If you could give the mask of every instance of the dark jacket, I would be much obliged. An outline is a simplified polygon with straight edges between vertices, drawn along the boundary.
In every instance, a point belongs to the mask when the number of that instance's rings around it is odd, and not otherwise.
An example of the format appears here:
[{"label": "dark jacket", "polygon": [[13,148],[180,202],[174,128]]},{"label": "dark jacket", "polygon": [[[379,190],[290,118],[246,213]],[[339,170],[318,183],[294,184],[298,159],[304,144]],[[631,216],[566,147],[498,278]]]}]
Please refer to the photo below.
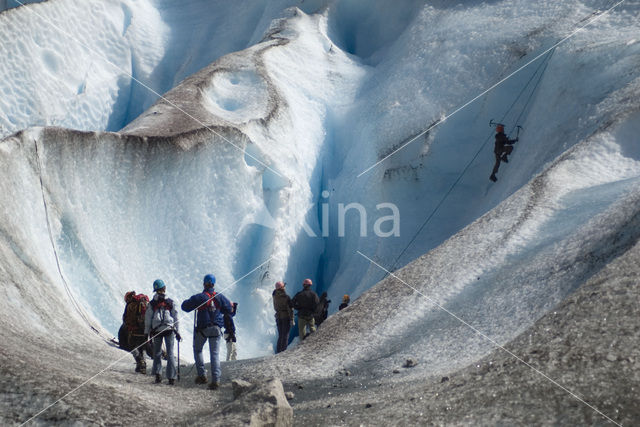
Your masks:
[{"label": "dark jacket", "polygon": [[289,297],[284,289],[275,289],[272,295],[273,304],[276,319],[293,319],[293,306],[291,298]]},{"label": "dark jacket", "polygon": [[237,307],[237,303],[232,304],[232,309],[231,313],[227,313],[223,314],[224,329],[224,333],[228,335],[227,341],[232,340],[230,341],[236,342],[235,332],[236,330],[233,318],[236,314]]},{"label": "dark jacket", "polygon": [[309,287],[299,292],[294,296],[293,301],[293,306],[298,312],[298,317],[308,318],[313,317],[319,303],[319,299],[316,293]]},{"label": "dark jacket", "polygon": [[507,136],[502,132],[498,132],[500,133],[496,133],[495,138],[494,153],[498,155],[502,155],[505,151],[505,147],[506,145],[510,145],[518,141],[515,139],[511,140],[507,138]]},{"label": "dark jacket", "polygon": [[314,316],[316,325],[319,326],[323,321],[327,319],[328,315],[328,307],[332,300],[328,300],[326,291],[325,293],[324,291],[319,300],[319,302],[316,308],[316,311]]},{"label": "dark jacket", "polygon": [[212,301],[212,303],[217,310],[210,310],[204,305],[210,298],[204,291],[192,296],[181,304],[182,311],[190,312],[197,308],[198,308],[196,319],[196,329],[199,330],[203,329],[209,326],[216,325],[223,329],[224,326],[224,314],[232,314],[232,307],[230,301],[223,295],[219,293],[216,293]]},{"label": "dark jacket", "polygon": [[348,307],[349,303],[344,302],[342,303],[341,303],[339,307],[339,311],[343,309]]}]

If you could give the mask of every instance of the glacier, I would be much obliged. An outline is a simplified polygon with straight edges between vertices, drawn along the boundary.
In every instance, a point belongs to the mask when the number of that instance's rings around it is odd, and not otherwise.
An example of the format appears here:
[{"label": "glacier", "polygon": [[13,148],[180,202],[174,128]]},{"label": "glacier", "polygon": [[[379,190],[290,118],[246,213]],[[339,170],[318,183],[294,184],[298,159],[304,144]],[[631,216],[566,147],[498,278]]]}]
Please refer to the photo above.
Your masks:
[{"label": "glacier", "polygon": [[[45,366],[60,358],[69,360],[54,369],[75,386],[107,367],[125,384],[130,360],[104,342],[118,333],[126,290],[150,293],[153,279],[162,278],[178,302],[199,290],[203,274],[215,273],[219,290],[240,305],[237,319],[239,361],[222,366],[227,375],[256,378],[276,375],[287,384],[330,381],[346,369],[362,387],[380,382],[391,387],[462,371],[522,336],[634,248],[638,240],[640,43],[638,5],[632,2],[564,1],[431,2],[417,1],[262,1],[51,0],[20,6],[0,3],[0,56],[0,155],[3,166],[0,274],[7,309],[3,314],[3,382],[13,386],[2,391],[7,422],[23,422],[72,389],[33,384],[17,372],[24,363]],[[275,334],[271,294],[275,280],[286,280],[290,294],[297,291],[305,277],[313,278],[317,293],[328,292],[333,315],[343,294],[351,294],[353,306],[331,318],[305,343],[273,358]],[[487,180],[493,163],[491,119],[502,122],[520,139],[508,164],[502,164],[495,184]],[[77,401],[42,415],[74,421],[89,403]],[[144,387],[138,383],[119,388],[103,378],[100,384],[124,401]],[[391,369],[412,356],[421,362],[412,370],[389,376]],[[181,322],[185,344],[190,342],[190,317]],[[181,360],[192,361],[190,345],[182,345]],[[627,421],[624,411],[606,416]],[[131,411],[146,404],[130,402]],[[76,353],[89,345],[85,358]]]}]

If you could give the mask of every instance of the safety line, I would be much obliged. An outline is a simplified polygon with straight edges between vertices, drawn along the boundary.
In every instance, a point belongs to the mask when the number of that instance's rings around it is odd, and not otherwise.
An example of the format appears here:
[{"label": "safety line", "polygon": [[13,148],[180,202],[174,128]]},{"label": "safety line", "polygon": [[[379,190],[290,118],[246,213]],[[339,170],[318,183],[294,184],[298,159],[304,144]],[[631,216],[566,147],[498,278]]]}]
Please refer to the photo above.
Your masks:
[{"label": "safety line", "polygon": [[418,138],[422,136],[434,128],[443,123],[449,118],[453,116],[507,80],[550,51],[574,36],[585,28],[604,16],[608,14],[615,8],[627,0],[621,0],[603,13],[597,15],[582,26],[577,29],[531,60],[507,76],[459,107],[449,114],[442,118],[434,124],[405,143],[357,175],[358,178],[365,174],[413,142]]},{"label": "safety line", "polygon": [[[430,221],[437,212],[454,189],[489,141],[492,135],[489,135],[462,171],[457,178],[444,195],[431,213],[422,224],[409,242],[395,260],[391,267],[393,272],[398,262],[420,234],[424,228]],[[519,99],[536,75],[539,75],[537,82],[533,89],[522,111],[523,112],[540,82],[548,64],[551,56],[554,51],[552,50],[548,56],[542,61],[537,68],[514,101],[504,114],[501,120],[501,123],[513,108]],[[539,74],[538,73],[544,64],[543,71]],[[519,119],[522,114],[522,112],[518,118]]]},{"label": "safety line", "polygon": [[[516,127],[519,122],[537,89],[541,81],[541,78],[539,78],[534,86],[527,99],[520,113],[514,122]],[[541,72],[541,76],[544,75],[552,57],[555,52],[555,47],[549,54],[543,63],[544,63],[544,67]],[[516,128],[512,128],[512,132]]]},{"label": "safety line", "polygon": [[439,309],[443,311],[458,321],[472,330],[472,331],[512,357],[549,381],[553,384],[573,397],[591,409],[616,425],[622,426],[612,419],[572,391],[558,383],[543,372],[525,361],[521,358],[461,318],[454,313],[444,307],[428,296],[424,294],[414,287],[370,258],[359,251],[357,253],[374,265],[384,271],[407,287],[411,289],[421,296],[427,299]]},{"label": "safety line", "polygon": [[[165,331],[162,331],[151,337],[142,344],[130,351],[120,358],[117,359],[108,365],[103,369],[83,382],[43,409],[38,412],[19,425],[23,426],[38,417],[46,411],[64,399],[89,383],[94,379],[130,355],[134,351],[139,349]],[[229,285],[226,289],[228,289],[254,272],[266,264],[270,262],[273,256],[256,267],[246,274]],[[194,309],[195,310],[205,305],[210,300],[208,300],[203,303]],[[184,314],[179,317],[177,321],[179,322],[188,314]]]},{"label": "safety line", "polygon": [[58,272],[60,276],[64,288],[76,310],[89,327],[92,330],[102,338],[108,341],[110,340],[102,335],[98,329],[91,323],[88,317],[72,293],[62,271],[60,263],[59,257],[50,223],[49,212],[48,206],[46,201],[42,170],[41,161],[39,154],[37,139],[34,138],[35,153],[37,169],[40,184],[46,224]]},{"label": "safety line", "polygon": [[[24,8],[41,19],[49,23],[52,27],[71,39],[75,41],[89,51],[93,53],[101,59],[133,80],[155,95],[160,99],[164,101],[215,135],[221,138],[228,143],[244,154],[282,178],[289,178],[283,177],[280,173],[238,146],[232,142],[227,138],[186,111],[136,78],[130,73],[112,62],[101,54],[89,46],[85,44],[76,37],[58,26],[50,19],[41,15],[30,7]],[[14,0],[22,6],[26,5],[19,0]]]}]

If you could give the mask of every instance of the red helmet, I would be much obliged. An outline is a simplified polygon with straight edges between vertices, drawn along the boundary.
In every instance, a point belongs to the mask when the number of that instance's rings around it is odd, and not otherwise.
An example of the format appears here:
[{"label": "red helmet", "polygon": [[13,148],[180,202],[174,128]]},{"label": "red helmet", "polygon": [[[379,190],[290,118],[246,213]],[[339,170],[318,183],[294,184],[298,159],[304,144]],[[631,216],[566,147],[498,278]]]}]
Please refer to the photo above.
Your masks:
[{"label": "red helmet", "polygon": [[497,124],[496,127],[496,131],[497,133],[504,132],[504,125],[500,124]]},{"label": "red helmet", "polygon": [[304,278],[303,285],[304,286],[311,286],[312,284],[312,283],[311,279],[307,279],[309,278],[305,279]]},{"label": "red helmet", "polygon": [[285,285],[282,281],[279,281],[275,283],[275,289],[284,289]]}]

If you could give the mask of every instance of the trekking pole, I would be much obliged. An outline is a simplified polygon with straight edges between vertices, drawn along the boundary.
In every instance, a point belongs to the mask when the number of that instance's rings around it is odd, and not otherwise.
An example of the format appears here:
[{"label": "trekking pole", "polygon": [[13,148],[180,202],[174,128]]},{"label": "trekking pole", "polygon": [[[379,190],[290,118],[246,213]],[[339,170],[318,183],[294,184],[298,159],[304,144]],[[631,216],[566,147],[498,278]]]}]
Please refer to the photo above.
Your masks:
[{"label": "trekking pole", "polygon": [[179,382],[180,380],[180,341],[182,340],[177,340],[178,357],[177,358],[177,378]]}]

